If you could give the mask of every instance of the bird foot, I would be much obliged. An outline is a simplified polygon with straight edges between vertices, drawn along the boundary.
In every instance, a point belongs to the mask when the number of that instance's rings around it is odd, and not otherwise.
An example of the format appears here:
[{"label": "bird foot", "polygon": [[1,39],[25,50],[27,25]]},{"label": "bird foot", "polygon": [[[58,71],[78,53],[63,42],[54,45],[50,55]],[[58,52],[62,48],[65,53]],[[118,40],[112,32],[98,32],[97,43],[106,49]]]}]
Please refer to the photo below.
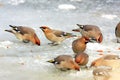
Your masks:
[{"label": "bird foot", "polygon": [[29,43],[31,41],[27,40],[23,40],[24,43]]}]

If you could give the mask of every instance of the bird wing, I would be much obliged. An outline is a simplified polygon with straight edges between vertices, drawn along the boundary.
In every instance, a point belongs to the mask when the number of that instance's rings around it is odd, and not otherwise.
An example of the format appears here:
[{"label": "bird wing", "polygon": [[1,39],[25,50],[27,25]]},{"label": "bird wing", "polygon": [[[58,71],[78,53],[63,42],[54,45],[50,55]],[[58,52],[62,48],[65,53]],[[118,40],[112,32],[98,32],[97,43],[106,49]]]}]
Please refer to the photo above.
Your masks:
[{"label": "bird wing", "polygon": [[34,30],[32,28],[20,26],[11,26],[13,30],[16,30],[14,31],[18,32],[23,35],[26,34],[33,34],[34,32]]},{"label": "bird wing", "polygon": [[70,37],[76,36],[71,33],[66,32],[58,30],[52,30],[52,31],[57,37],[68,36],[72,36]]},{"label": "bird wing", "polygon": [[73,58],[71,56],[67,55],[60,55],[62,56],[58,56],[58,57],[54,59],[57,63],[60,63],[62,61],[71,60]]},{"label": "bird wing", "polygon": [[57,37],[61,37],[64,32],[59,30],[52,30],[52,31]]},{"label": "bird wing", "polygon": [[31,28],[27,27],[21,27],[23,26],[19,27],[18,26],[18,31],[19,29],[20,33],[24,35],[25,34],[33,34],[34,32],[35,31]]},{"label": "bird wing", "polygon": [[84,25],[83,28],[85,31],[90,31],[97,28],[95,27],[97,26],[91,25]]}]

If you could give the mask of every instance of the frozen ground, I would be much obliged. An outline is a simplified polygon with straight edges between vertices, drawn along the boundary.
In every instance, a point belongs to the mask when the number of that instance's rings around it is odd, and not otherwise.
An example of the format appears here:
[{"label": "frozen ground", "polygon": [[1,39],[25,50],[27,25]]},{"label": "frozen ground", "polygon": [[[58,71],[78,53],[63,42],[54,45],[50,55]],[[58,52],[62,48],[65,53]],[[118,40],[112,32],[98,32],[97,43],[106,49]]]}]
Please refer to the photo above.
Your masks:
[{"label": "frozen ground", "polygon": [[[55,57],[58,55],[62,54],[66,54],[73,55],[72,49],[71,48],[71,44],[72,42],[75,38],[68,39],[58,46],[51,46],[46,43],[50,43],[49,42],[45,37],[43,33],[39,28],[42,25],[47,25],[51,27],[51,28],[58,29],[66,31],[71,32],[72,29],[77,28],[76,23],[83,24],[91,24],[98,25],[100,28],[104,36],[104,40],[102,44],[94,43],[88,43],[86,51],[89,55],[90,56],[90,60],[88,65],[89,67],[90,62],[100,56],[100,55],[97,54],[106,54],[110,53],[115,54],[120,54],[120,45],[116,42],[116,38],[114,32],[115,28],[117,24],[120,20],[120,10],[119,3],[120,5],[120,0],[0,0],[0,37],[0,79],[3,80],[56,80],[93,80],[92,75],[92,70],[82,70],[78,72],[73,71],[63,72],[60,71],[56,69],[53,65],[46,62],[46,61]],[[34,28],[41,41],[41,46],[37,46],[32,44],[33,43],[27,44],[23,43],[17,40],[14,35],[8,33],[3,30],[8,29],[10,24],[13,25],[25,25]],[[97,52],[97,50],[103,50],[103,53]],[[79,35],[79,33],[74,33],[73,31],[74,34]]]}]

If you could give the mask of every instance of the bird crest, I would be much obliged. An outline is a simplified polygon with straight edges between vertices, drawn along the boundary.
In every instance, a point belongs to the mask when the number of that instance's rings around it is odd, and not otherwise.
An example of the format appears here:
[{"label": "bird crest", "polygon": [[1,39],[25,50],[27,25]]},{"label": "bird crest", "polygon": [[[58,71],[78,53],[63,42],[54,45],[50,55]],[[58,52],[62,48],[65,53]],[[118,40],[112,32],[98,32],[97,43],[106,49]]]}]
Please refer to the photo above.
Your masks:
[{"label": "bird crest", "polygon": [[83,29],[84,25],[77,24],[75,25],[79,26],[80,29]]},{"label": "bird crest", "polygon": [[15,30],[15,31],[20,33],[20,29],[19,31],[18,27],[12,25],[8,25],[14,30]]}]

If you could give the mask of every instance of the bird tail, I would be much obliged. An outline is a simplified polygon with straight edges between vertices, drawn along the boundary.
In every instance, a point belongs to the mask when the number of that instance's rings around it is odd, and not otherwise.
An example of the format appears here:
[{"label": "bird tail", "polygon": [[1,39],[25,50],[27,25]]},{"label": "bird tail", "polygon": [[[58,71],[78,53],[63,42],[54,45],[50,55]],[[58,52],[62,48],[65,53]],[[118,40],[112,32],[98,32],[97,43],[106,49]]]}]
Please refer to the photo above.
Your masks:
[{"label": "bird tail", "polygon": [[36,43],[39,47],[40,45],[40,41],[36,34],[34,34],[35,45]]}]

